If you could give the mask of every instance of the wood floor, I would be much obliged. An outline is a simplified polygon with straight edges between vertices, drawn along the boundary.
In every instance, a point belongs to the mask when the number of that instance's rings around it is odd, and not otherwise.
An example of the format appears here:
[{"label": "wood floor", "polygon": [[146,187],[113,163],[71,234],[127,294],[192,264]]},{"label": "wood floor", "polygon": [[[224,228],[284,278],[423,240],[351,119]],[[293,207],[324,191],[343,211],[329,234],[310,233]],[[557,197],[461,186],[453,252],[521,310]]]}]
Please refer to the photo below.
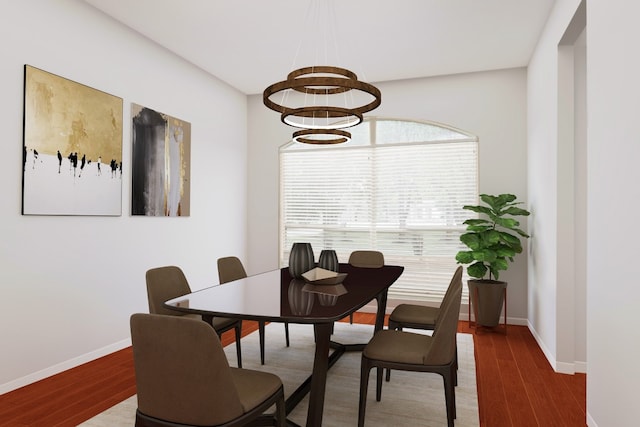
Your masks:
[{"label": "wood floor", "polygon": [[[586,378],[585,374],[567,375],[554,373],[528,329],[520,326],[508,326],[508,335],[482,330],[474,335],[480,422],[481,427],[558,427],[586,426]],[[131,348],[127,348],[94,361],[0,396],[0,426],[75,426],[134,394],[136,390]],[[374,314],[356,313],[355,322],[373,324]],[[243,333],[247,334],[257,330],[257,322],[244,322]],[[473,333],[467,322],[459,322],[459,332]],[[225,345],[233,343],[233,331],[224,334],[222,340]]]}]

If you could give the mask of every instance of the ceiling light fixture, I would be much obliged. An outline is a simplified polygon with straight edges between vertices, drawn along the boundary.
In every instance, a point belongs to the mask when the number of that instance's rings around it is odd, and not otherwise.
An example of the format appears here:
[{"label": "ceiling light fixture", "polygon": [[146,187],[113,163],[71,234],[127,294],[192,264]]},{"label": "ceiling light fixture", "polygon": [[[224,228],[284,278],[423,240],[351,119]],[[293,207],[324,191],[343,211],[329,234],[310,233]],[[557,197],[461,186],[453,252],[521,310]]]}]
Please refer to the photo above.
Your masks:
[{"label": "ceiling light fixture", "polygon": [[[381,91],[374,86],[359,80],[355,73],[343,67],[322,65],[299,68],[290,72],[285,80],[270,85],[263,91],[263,101],[265,106],[281,114],[281,121],[285,124],[302,129],[293,133],[293,141],[309,144],[338,144],[351,140],[351,134],[343,129],[360,124],[363,120],[363,114],[377,108],[381,103]],[[279,102],[273,99],[280,96]]]}]

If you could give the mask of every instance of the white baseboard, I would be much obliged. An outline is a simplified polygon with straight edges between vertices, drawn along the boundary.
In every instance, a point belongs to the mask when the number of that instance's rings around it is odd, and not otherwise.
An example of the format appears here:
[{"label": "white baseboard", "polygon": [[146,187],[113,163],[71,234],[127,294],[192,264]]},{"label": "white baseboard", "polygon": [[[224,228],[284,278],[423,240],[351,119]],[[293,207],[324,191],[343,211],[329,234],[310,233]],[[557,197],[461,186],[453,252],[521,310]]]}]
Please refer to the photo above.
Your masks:
[{"label": "white baseboard", "polygon": [[64,371],[94,360],[125,348],[131,346],[131,339],[129,338],[110,345],[55,365],[1,385],[0,386],[0,395],[15,390],[19,388],[33,383]]},{"label": "white baseboard", "polygon": [[552,368],[555,372],[564,374],[587,373],[587,363],[583,361],[565,362],[558,362],[554,356],[545,344],[531,323],[527,322],[527,325],[538,345],[541,349]]}]

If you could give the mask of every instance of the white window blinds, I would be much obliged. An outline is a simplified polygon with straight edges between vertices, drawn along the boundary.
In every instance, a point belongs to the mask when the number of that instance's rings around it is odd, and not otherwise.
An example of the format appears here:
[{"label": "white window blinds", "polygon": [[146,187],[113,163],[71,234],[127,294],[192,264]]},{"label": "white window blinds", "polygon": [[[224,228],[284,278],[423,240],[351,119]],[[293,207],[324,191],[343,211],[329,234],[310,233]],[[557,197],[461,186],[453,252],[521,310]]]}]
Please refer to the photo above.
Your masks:
[{"label": "white window blinds", "polygon": [[390,289],[389,298],[440,302],[456,267],[455,254],[464,247],[458,239],[465,226],[461,223],[470,216],[461,206],[477,203],[477,138],[437,124],[374,119],[367,119],[366,123],[357,127],[349,143],[335,147],[318,147],[292,143],[281,148],[280,257],[280,265],[287,266],[290,248],[294,242],[310,242],[317,257],[322,249],[335,249],[341,262],[347,262],[351,250],[374,249],[384,253],[386,264],[404,265],[405,272]]}]

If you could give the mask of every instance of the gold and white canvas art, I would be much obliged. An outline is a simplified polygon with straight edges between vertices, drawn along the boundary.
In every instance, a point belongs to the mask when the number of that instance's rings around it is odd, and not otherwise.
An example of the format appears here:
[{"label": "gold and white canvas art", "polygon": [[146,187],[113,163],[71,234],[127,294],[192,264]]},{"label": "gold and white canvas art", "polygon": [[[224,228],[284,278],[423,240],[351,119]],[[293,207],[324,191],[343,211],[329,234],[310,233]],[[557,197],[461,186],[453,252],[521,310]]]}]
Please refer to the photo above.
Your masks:
[{"label": "gold and white canvas art", "polygon": [[123,111],[123,99],[25,64],[23,160],[23,195],[22,214],[27,215],[91,215],[120,216],[122,211],[122,149]]}]

